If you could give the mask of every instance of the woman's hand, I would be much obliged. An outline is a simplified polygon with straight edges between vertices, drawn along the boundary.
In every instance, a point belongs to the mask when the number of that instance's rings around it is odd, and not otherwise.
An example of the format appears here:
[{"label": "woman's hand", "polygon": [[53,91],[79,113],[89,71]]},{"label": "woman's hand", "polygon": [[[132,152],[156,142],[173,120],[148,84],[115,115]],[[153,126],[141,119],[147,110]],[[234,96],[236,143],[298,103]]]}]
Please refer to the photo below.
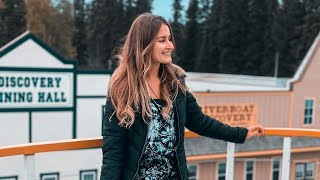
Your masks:
[{"label": "woman's hand", "polygon": [[265,135],[265,131],[263,127],[259,125],[255,125],[247,127],[248,131],[246,138],[246,139],[250,139],[251,137],[256,136],[260,137]]}]

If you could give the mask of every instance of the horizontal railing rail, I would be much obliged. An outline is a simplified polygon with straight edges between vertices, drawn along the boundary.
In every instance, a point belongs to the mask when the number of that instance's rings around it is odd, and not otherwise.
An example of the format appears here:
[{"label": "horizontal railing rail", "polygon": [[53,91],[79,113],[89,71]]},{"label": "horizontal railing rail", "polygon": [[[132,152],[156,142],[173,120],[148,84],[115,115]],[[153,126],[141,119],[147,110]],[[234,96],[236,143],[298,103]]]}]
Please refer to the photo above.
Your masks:
[{"label": "horizontal railing rail", "polygon": [[[76,139],[57,141],[42,142],[36,143],[32,143],[16,145],[4,146],[0,146],[0,157],[18,155],[30,155],[38,153],[49,152],[69,150],[83,149],[94,148],[98,148],[102,146],[102,137],[96,137],[94,138],[86,138]],[[295,137],[316,137],[320,138],[320,130],[313,129],[283,128],[265,128],[265,136],[272,136]],[[185,131],[185,138],[192,138],[201,137],[195,133],[190,131]]]},{"label": "horizontal railing rail", "polygon": [[[25,172],[25,179],[27,180],[35,178],[35,162],[34,155],[38,153],[61,151],[70,150],[86,149],[95,148],[100,148],[103,143],[102,137],[96,137],[94,138],[87,138],[66,140],[46,142],[31,143],[25,144],[5,146],[0,146],[0,157],[12,156],[17,155],[24,155],[26,169]],[[291,137],[307,137],[320,138],[320,130],[314,129],[305,129],[283,128],[265,128],[265,136],[280,136],[284,137],[284,141],[283,150],[272,150],[274,151],[270,154],[274,153],[278,154],[282,152],[283,153],[282,178],[284,180],[289,180],[289,174],[291,146]],[[253,154],[246,154],[246,152],[241,152],[235,153],[234,150],[235,148],[233,143],[228,143],[227,154],[223,154],[211,155],[214,157],[227,158],[227,165],[226,180],[233,180],[234,157],[245,157]],[[185,134],[185,138],[195,138],[200,136],[190,131],[186,130]],[[299,152],[302,150],[298,149],[292,149],[292,152]],[[188,157],[187,160],[194,160],[194,157]],[[312,149],[312,151],[320,151],[318,147],[316,149]],[[199,156],[197,160],[202,159]]]}]

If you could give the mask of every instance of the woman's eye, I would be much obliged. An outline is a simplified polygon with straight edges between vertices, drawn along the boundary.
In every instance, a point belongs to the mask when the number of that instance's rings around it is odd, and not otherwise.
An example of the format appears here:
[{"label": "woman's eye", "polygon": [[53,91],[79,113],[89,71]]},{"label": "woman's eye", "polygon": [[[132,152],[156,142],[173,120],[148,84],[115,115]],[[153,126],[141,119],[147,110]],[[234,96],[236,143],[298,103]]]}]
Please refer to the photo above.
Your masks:
[{"label": "woman's eye", "polygon": [[160,42],[164,42],[166,40],[162,39],[160,40],[158,41]]}]

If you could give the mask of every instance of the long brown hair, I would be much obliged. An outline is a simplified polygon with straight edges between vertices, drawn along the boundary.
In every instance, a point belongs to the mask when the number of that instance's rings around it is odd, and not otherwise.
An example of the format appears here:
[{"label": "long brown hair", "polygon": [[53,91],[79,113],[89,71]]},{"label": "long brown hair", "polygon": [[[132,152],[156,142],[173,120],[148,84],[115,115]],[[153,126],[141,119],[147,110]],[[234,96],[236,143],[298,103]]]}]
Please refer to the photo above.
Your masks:
[{"label": "long brown hair", "polygon": [[[152,115],[150,107],[150,98],[148,92],[146,77],[151,65],[151,49],[162,24],[164,24],[168,26],[170,30],[172,43],[174,44],[174,40],[171,27],[163,17],[154,15],[149,13],[144,13],[137,17],[133,22],[118,56],[119,64],[112,76],[109,85],[109,94],[113,106],[114,106],[116,115],[119,120],[119,125],[126,127],[130,127],[135,121],[135,112],[141,112],[143,120],[146,122]],[[175,74],[177,68],[172,64],[161,64],[159,71],[161,93],[161,97],[165,103],[161,113],[165,118],[168,117],[169,112],[173,102],[177,96],[180,87],[185,93],[185,88],[178,80]]]}]

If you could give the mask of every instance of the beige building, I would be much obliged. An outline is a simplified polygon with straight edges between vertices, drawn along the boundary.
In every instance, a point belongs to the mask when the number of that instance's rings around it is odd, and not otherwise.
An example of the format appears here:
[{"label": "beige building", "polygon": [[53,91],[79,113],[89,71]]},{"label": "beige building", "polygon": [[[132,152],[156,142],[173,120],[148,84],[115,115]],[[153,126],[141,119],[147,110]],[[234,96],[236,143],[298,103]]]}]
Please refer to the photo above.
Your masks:
[{"label": "beige building", "polygon": [[[234,75],[212,74],[188,73],[187,78],[187,83],[190,89],[196,96],[198,102],[202,107],[204,112],[219,120],[232,125],[245,126],[252,124],[260,124],[265,127],[294,128],[303,128],[320,129],[320,34],[319,34],[295,74],[293,78],[280,78]],[[236,145],[235,167],[234,180],[248,180],[252,179],[261,180],[274,180],[279,178],[282,154],[282,137],[265,137],[251,139],[242,145]],[[199,138],[190,138],[185,141],[188,163],[194,165],[188,167],[193,171],[194,179],[224,179],[225,175],[226,147],[226,143],[221,141],[201,137]],[[290,171],[290,179],[303,180],[320,179],[320,139],[312,138],[293,138]]]}]

